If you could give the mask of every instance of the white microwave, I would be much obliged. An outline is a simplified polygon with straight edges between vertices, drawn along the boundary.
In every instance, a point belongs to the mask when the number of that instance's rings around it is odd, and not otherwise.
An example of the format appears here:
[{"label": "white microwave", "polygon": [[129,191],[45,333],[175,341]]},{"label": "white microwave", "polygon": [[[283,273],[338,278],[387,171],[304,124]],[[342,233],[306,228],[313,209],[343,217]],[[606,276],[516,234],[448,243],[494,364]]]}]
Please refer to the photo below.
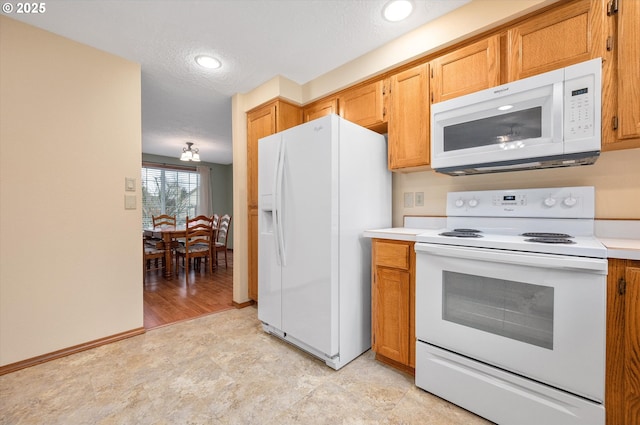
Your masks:
[{"label": "white microwave", "polygon": [[454,176],[518,170],[593,164],[599,156],[601,145],[601,82],[602,64],[601,57],[571,66],[434,104],[431,108],[431,139],[432,143],[431,166],[436,171]]}]

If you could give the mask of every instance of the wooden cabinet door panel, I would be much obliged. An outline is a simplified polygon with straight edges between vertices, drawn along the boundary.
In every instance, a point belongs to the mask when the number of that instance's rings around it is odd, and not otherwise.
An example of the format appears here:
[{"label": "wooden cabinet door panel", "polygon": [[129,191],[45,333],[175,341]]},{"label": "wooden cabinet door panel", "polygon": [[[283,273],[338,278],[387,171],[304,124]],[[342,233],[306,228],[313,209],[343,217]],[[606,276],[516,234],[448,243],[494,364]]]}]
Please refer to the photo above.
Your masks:
[{"label": "wooden cabinet door panel", "polygon": [[381,355],[404,364],[408,364],[409,358],[409,284],[410,280],[409,272],[381,267],[376,267],[374,292],[376,318],[374,322],[374,350]]},{"label": "wooden cabinet door panel", "polygon": [[247,178],[248,208],[257,208],[258,200],[258,189],[257,185],[258,167],[258,140],[263,137],[276,133],[276,105],[274,104],[247,114]]},{"label": "wooden cabinet door panel", "polygon": [[248,234],[247,239],[248,271],[248,297],[258,302],[258,285],[257,281],[258,261],[258,217],[257,213],[258,203],[258,143],[259,139],[302,123],[302,111],[299,106],[277,99],[247,113],[247,174]]},{"label": "wooden cabinet door panel", "polygon": [[591,1],[573,2],[563,7],[559,7],[527,20],[509,31],[510,48],[509,69],[509,80],[512,81],[553,70],[601,56],[601,49],[605,47],[598,45],[602,39],[602,20],[595,0],[593,10]]},{"label": "wooden cabinet door panel", "polygon": [[430,162],[430,139],[429,134],[430,116],[428,64],[423,64],[394,75],[390,79],[390,109],[388,121],[388,167],[392,170],[415,167],[427,166]]},{"label": "wooden cabinet door panel", "polygon": [[343,92],[338,98],[339,114],[347,120],[368,128],[376,128],[386,121],[384,110],[384,83],[382,80]]},{"label": "wooden cabinet door panel", "polygon": [[619,2],[618,21],[618,118],[619,125],[618,139],[627,139],[640,138],[640,0],[624,0]]},{"label": "wooden cabinet door panel", "polygon": [[480,90],[500,85],[500,36],[496,35],[437,58],[431,61],[432,83],[431,91],[433,95],[432,102],[434,103],[450,99]]},{"label": "wooden cabinet door panel", "polygon": [[606,425],[636,425],[640,423],[640,261],[616,259],[609,259],[607,283],[606,362],[605,397]]},{"label": "wooden cabinet door panel", "polygon": [[248,270],[248,297],[254,301],[258,301],[258,220],[258,208],[249,208],[248,233],[249,242],[248,263],[249,265]]},{"label": "wooden cabinet door panel", "polygon": [[321,117],[331,114],[338,114],[338,98],[332,98],[318,102],[315,102],[312,104],[304,107],[303,112],[303,121],[308,122]]},{"label": "wooden cabinet door panel", "polygon": [[630,425],[635,424],[640,424],[640,268],[627,267],[625,271],[626,290],[625,297],[624,348],[625,357],[624,382],[624,424]]}]

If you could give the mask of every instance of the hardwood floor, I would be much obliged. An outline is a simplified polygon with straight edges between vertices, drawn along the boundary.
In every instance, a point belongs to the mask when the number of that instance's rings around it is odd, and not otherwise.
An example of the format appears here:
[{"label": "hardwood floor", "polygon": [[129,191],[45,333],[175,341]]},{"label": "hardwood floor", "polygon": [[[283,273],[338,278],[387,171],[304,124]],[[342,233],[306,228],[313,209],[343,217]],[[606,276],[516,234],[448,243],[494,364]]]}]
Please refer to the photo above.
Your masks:
[{"label": "hardwood floor", "polygon": [[147,330],[185,320],[233,308],[233,275],[232,271],[233,253],[230,249],[228,253],[229,264],[225,269],[223,255],[220,255],[219,266],[210,275],[204,265],[198,270],[190,270],[188,284],[185,278],[184,269],[179,270],[178,276],[169,281],[162,276],[162,270],[147,272],[144,287],[144,326]]}]

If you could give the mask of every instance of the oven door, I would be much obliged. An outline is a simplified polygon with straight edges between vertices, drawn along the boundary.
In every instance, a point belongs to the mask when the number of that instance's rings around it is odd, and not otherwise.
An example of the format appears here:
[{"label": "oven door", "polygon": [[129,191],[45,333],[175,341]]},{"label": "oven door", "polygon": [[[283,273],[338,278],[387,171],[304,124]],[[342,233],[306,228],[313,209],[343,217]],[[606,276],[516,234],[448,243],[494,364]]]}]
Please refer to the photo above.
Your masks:
[{"label": "oven door", "polygon": [[587,398],[599,402],[604,400],[605,352],[605,310],[607,259],[600,259],[418,243],[416,247],[417,274],[416,281],[416,335],[418,340]]}]

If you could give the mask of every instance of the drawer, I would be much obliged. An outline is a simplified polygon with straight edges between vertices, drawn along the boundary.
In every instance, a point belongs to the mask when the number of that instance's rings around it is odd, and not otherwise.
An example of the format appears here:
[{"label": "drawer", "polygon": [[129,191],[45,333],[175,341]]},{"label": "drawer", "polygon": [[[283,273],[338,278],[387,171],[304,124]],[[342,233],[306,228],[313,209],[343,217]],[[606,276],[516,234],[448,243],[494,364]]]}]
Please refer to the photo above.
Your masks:
[{"label": "drawer", "polygon": [[401,269],[408,270],[410,266],[410,249],[412,244],[404,242],[375,241],[374,250],[374,264],[377,266],[383,266]]}]

